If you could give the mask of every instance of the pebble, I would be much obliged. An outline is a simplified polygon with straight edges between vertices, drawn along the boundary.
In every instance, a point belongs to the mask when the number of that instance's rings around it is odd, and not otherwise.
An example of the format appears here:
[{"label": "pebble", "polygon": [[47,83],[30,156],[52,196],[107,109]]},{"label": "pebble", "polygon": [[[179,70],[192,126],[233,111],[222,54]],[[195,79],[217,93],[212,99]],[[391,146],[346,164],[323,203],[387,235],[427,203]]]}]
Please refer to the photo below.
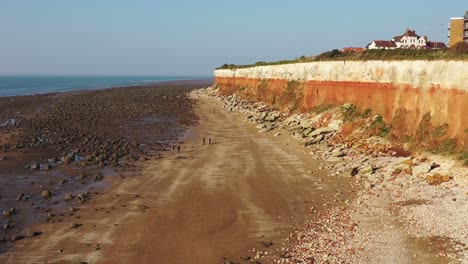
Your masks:
[{"label": "pebble", "polygon": [[48,190],[44,190],[41,195],[42,195],[43,198],[49,198],[51,196],[51,192]]}]

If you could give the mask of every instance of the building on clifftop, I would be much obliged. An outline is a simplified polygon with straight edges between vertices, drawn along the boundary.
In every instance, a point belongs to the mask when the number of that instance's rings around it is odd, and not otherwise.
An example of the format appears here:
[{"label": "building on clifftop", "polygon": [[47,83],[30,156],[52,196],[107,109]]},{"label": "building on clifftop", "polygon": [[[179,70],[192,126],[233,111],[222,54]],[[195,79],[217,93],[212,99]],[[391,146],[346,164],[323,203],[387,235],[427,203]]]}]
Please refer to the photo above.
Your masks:
[{"label": "building on clifftop", "polygon": [[466,11],[465,14],[464,19],[463,36],[463,40],[467,42],[468,42],[468,11]]},{"label": "building on clifftop", "polygon": [[458,43],[463,41],[464,31],[464,17],[454,17],[450,19],[450,22],[448,30],[448,43],[449,47],[450,47]]},{"label": "building on clifftop", "polygon": [[388,40],[375,40],[368,45],[366,49],[436,49],[447,48],[444,43],[437,42],[433,42],[429,41],[427,37],[418,35],[415,30],[411,30],[407,28],[404,34],[395,37],[391,40],[387,41]]}]

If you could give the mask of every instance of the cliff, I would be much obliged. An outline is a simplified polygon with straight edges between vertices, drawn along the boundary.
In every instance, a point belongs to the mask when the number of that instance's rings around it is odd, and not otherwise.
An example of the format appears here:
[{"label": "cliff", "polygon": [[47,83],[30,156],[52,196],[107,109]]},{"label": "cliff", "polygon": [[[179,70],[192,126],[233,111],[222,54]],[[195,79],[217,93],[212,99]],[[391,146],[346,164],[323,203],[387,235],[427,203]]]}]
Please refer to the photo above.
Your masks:
[{"label": "cliff", "polygon": [[392,138],[404,140],[416,140],[418,144],[453,144],[459,149],[467,150],[468,143],[468,62],[464,61],[329,61],[265,66],[237,69],[223,69],[215,70],[215,83],[223,94],[237,94],[249,99],[263,101],[282,109],[287,109],[299,112],[306,112],[318,106],[352,103],[360,110],[371,109],[373,113],[381,114],[392,127]]}]

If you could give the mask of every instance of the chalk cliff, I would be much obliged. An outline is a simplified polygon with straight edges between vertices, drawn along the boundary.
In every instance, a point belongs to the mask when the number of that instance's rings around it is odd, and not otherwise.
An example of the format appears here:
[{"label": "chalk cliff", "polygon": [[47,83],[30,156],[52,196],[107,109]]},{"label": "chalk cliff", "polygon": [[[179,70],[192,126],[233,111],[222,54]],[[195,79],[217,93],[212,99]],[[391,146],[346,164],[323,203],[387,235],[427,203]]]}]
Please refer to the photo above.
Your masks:
[{"label": "chalk cliff", "polygon": [[236,93],[246,98],[264,101],[283,109],[306,112],[314,107],[327,104],[337,104],[352,103],[362,110],[369,108],[375,113],[381,114],[397,133],[393,133],[393,137],[430,137],[429,133],[438,133],[439,143],[450,139],[455,142],[458,148],[467,149],[468,145],[468,61],[409,61],[332,61],[263,66],[248,68],[215,70],[215,83],[223,94]]}]

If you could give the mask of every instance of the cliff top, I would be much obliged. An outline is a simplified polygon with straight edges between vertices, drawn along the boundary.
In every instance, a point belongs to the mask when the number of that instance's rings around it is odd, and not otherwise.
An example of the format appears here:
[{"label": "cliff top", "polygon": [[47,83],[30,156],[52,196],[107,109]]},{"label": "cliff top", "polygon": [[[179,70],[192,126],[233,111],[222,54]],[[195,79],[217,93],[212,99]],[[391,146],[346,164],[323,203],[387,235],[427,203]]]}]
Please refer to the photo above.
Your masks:
[{"label": "cliff top", "polygon": [[468,60],[468,43],[463,42],[449,49],[425,50],[398,49],[390,50],[367,50],[359,52],[357,51],[350,51],[342,52],[336,49],[321,54],[317,56],[310,57],[302,56],[294,59],[271,62],[265,62],[261,61],[253,64],[242,65],[228,64],[224,64],[216,69],[230,69],[247,68],[259,66],[274,65],[288,64],[309,62],[324,61],[357,60],[355,61],[380,60]]}]

